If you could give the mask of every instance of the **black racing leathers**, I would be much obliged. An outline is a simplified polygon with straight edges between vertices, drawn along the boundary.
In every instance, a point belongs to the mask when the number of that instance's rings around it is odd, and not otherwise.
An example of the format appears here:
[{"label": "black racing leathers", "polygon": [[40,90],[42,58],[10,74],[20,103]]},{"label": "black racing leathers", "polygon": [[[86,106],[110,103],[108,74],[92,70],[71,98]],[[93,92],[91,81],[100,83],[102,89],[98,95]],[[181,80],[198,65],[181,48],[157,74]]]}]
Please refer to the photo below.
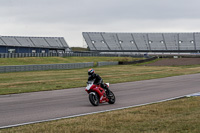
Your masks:
[{"label": "black racing leathers", "polygon": [[99,84],[103,82],[102,78],[97,74],[93,73],[94,74],[90,75],[89,74],[88,81],[94,81],[94,84]]},{"label": "black racing leathers", "polygon": [[103,83],[103,79],[97,74],[93,73],[94,74],[90,75],[89,74],[88,81],[94,81],[93,85],[94,84],[95,84],[99,85],[100,83],[100,86],[104,89],[106,89],[107,93],[107,95],[110,95],[110,91],[107,85]]}]

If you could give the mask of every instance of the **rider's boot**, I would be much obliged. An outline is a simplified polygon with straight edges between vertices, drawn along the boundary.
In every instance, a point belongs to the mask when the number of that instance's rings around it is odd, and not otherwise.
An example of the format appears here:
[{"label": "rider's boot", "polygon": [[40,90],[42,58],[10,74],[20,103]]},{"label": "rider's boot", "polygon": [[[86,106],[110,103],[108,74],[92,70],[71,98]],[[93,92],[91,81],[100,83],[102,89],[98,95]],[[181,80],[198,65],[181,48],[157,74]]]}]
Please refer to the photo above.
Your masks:
[{"label": "rider's boot", "polygon": [[112,94],[108,86],[106,84],[104,87],[107,91],[107,94],[110,98],[112,95]]}]

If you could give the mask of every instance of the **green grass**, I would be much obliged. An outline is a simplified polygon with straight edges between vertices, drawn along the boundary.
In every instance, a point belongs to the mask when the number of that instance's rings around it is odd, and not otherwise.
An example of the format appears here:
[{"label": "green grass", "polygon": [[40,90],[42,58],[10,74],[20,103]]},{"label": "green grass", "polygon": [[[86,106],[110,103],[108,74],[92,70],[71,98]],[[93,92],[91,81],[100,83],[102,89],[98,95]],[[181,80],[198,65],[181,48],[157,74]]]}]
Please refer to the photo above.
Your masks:
[{"label": "green grass", "polygon": [[107,61],[130,61],[142,59],[142,58],[123,57],[63,57],[65,58],[61,57],[27,57],[25,58],[0,58],[0,66],[11,65],[23,65],[40,64],[49,64],[66,63],[71,63],[86,62],[90,62]]},{"label": "green grass", "polygon": [[132,108],[122,110],[103,113],[79,117],[48,122],[28,125],[0,130],[0,133],[37,133],[53,133],[57,132],[62,133],[104,133],[102,132],[109,133],[168,133],[200,133],[200,107],[199,105],[200,101],[200,97],[192,97],[190,98],[184,98],[176,100],[170,101],[154,104]]},{"label": "green grass", "polygon": [[[88,68],[82,68],[84,69],[64,70],[40,71],[26,72],[4,73],[0,73],[0,94],[7,94],[18,93],[29,92],[40,91],[51,90],[71,88],[78,87],[84,87],[88,77],[87,72]],[[145,66],[125,65],[118,65],[114,66],[95,67],[95,71],[103,78],[104,82],[114,83],[127,82],[160,78],[172,76],[189,74],[200,73],[200,66],[198,65],[187,67],[174,67],[164,66],[160,67],[150,66]]]}]

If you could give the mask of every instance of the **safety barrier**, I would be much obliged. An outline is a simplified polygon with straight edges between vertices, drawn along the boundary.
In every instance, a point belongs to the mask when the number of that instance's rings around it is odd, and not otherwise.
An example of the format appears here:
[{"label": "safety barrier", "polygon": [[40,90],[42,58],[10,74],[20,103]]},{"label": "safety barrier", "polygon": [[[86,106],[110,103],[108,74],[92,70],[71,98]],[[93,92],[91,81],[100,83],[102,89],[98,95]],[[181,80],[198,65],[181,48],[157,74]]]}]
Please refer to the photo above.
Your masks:
[{"label": "safety barrier", "polygon": [[16,72],[31,71],[35,71],[50,70],[71,69],[83,68],[88,67],[93,67],[94,65],[94,63],[92,62],[88,62],[86,63],[75,63],[59,64],[50,64],[34,65],[24,65],[8,66],[0,66],[0,73],[11,72]]}]

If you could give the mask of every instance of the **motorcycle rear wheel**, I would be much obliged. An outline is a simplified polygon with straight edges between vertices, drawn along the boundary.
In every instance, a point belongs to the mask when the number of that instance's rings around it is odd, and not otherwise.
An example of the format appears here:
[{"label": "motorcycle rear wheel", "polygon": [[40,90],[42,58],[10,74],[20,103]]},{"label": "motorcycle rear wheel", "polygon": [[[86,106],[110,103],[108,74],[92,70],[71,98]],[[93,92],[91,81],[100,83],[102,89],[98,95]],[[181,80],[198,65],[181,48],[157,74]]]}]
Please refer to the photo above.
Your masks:
[{"label": "motorcycle rear wheel", "polygon": [[90,103],[94,106],[98,106],[99,104],[99,100],[98,96],[96,92],[91,92],[90,94],[89,92],[89,97]]},{"label": "motorcycle rear wheel", "polygon": [[108,103],[110,104],[114,104],[115,102],[115,96],[113,92],[111,91],[110,90],[111,96],[110,95],[109,99]]}]

